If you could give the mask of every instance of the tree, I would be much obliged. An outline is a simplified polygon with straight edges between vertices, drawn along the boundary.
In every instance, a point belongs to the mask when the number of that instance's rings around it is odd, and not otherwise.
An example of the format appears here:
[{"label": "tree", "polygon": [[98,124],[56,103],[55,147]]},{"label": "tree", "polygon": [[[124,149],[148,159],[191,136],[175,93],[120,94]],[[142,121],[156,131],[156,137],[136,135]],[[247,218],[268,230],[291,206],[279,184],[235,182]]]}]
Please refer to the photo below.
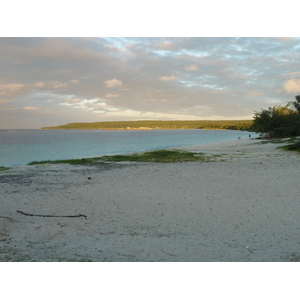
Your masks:
[{"label": "tree", "polygon": [[292,105],[293,103],[295,110],[296,108],[297,113],[300,114],[300,95],[296,95],[298,96],[295,96],[296,101],[292,102]]},{"label": "tree", "polygon": [[279,115],[280,110],[276,107],[270,107],[266,110],[267,109],[262,109],[261,112],[255,112],[254,115],[254,120],[253,127],[257,132],[268,133],[272,136],[273,129],[279,126],[280,114]]},{"label": "tree", "polygon": [[268,133],[272,137],[284,137],[291,136],[300,135],[300,95],[295,96],[296,101],[292,102],[288,102],[285,106],[279,105],[273,107],[269,107],[267,110],[263,109],[259,112],[255,112],[254,115],[253,129],[257,132]]}]

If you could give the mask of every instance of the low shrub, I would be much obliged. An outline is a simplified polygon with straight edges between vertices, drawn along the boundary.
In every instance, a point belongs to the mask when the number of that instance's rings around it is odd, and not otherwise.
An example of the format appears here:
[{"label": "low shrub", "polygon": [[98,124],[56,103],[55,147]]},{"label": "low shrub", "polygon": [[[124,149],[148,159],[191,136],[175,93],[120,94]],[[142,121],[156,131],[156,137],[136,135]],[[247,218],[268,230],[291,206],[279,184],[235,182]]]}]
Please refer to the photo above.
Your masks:
[{"label": "low shrub", "polygon": [[293,144],[287,146],[287,150],[299,150],[300,152],[300,142],[297,142]]}]

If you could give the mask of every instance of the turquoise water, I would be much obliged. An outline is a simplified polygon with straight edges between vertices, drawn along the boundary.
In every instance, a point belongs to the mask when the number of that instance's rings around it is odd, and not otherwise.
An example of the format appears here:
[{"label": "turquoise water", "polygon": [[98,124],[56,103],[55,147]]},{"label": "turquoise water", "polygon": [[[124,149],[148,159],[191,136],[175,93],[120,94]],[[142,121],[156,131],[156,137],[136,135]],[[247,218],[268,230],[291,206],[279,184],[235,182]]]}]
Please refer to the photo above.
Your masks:
[{"label": "turquoise water", "polygon": [[245,132],[232,130],[204,130],[196,129],[188,130],[183,130],[115,130],[16,130],[0,130],[0,166],[9,166],[24,165],[34,161],[66,159],[73,159],[87,157],[93,157],[106,155],[123,154],[135,152],[175,147],[189,146],[214,143],[233,140],[240,136],[242,139],[249,138],[249,133],[253,137],[257,137],[256,133]]}]

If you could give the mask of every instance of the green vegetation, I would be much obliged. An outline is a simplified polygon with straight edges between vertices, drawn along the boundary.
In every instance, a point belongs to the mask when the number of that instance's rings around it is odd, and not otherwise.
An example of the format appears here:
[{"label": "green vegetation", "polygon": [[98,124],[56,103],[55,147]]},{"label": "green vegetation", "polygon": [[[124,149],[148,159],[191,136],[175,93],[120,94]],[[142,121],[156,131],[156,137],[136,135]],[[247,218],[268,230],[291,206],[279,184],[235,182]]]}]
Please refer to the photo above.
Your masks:
[{"label": "green vegetation", "polygon": [[287,150],[289,150],[296,151],[300,153],[300,142],[295,143],[290,145],[287,145]]},{"label": "green vegetation", "polygon": [[99,163],[100,162],[98,161],[103,159],[100,157],[98,158],[87,158],[77,159],[59,160],[53,161],[49,160],[45,161],[34,161],[28,164],[29,165],[49,164],[65,164],[78,165],[82,165]]},{"label": "green vegetation", "polygon": [[0,166],[0,172],[3,171],[9,170],[11,168]]},{"label": "green vegetation", "polygon": [[252,131],[253,120],[236,120],[214,121],[208,121],[204,120],[196,121],[172,121],[150,120],[145,120],[143,121],[121,121],[105,122],[83,123],[71,123],[54,127],[44,127],[41,129],[95,129],[118,130],[128,130],[163,129],[224,129],[239,130]]},{"label": "green vegetation", "polygon": [[65,160],[32,162],[28,165],[47,164],[57,164],[66,163],[74,165],[78,165],[97,164],[107,162],[120,162],[124,161],[137,162],[156,162],[167,163],[174,162],[197,161],[208,161],[211,159],[202,153],[194,153],[185,151],[175,150],[156,150],[138,154],[122,155],[106,156],[91,158],[86,158],[69,160]]},{"label": "green vegetation", "polygon": [[293,144],[290,144],[279,147],[280,149],[290,151],[295,151],[299,153],[300,153],[300,141],[299,137],[297,138],[293,138],[288,141],[289,142]]},{"label": "green vegetation", "polygon": [[300,149],[299,145],[290,144],[291,145],[287,145],[279,147],[280,149],[290,151],[295,151],[299,153],[300,153]]},{"label": "green vegetation", "polygon": [[127,161],[148,162],[160,162],[167,163],[172,162],[195,161],[205,161],[208,159],[201,153],[194,153],[185,151],[173,150],[157,150],[155,151],[146,152],[141,154],[125,155],[105,156],[103,157],[105,160],[118,162],[123,161]]},{"label": "green vegetation", "polygon": [[[261,110],[261,112],[255,112],[254,116],[254,120],[252,128],[257,132],[261,132],[264,133],[271,138],[295,137],[300,135],[300,95],[295,96],[296,101],[288,102],[285,106],[279,105],[273,107],[269,107],[267,110]],[[286,150],[295,150],[299,151],[300,147],[300,143],[298,140],[296,143],[286,146]]]},{"label": "green vegetation", "polygon": [[272,138],[264,140],[265,139],[261,139],[260,144],[270,144],[268,143],[277,144],[285,144],[287,145],[276,147],[279,149],[285,150],[288,151],[295,151],[300,153],[300,137],[291,137],[289,138],[281,138],[283,139],[277,138]]},{"label": "green vegetation", "polygon": [[261,110],[261,112],[254,112],[254,120],[252,128],[257,132],[261,132],[266,134],[272,137],[287,137],[296,136],[300,135],[300,95],[296,96],[295,95],[296,101],[292,102],[288,102],[285,106],[279,105],[265,109]]},{"label": "green vegetation", "polygon": [[293,143],[297,141],[297,138],[296,137],[292,137],[290,138],[281,138],[283,139],[278,138],[266,139],[261,138],[257,138],[257,140],[262,140],[258,143],[263,144],[270,144],[268,143],[276,144],[280,144]]}]

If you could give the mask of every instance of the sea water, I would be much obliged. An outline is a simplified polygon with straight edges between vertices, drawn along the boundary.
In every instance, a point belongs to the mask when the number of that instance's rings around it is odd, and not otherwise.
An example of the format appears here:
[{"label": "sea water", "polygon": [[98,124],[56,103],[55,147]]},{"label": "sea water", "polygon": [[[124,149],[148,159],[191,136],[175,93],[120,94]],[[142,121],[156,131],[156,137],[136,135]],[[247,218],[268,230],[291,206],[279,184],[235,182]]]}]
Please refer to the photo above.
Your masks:
[{"label": "sea water", "polygon": [[0,130],[0,166],[9,166],[24,165],[34,161],[69,159],[74,159],[88,157],[96,157],[106,155],[113,155],[167,148],[200,145],[228,141],[240,138],[244,139],[249,137],[249,133],[253,137],[257,137],[257,133],[232,130],[173,129],[167,130],[23,130]]}]

